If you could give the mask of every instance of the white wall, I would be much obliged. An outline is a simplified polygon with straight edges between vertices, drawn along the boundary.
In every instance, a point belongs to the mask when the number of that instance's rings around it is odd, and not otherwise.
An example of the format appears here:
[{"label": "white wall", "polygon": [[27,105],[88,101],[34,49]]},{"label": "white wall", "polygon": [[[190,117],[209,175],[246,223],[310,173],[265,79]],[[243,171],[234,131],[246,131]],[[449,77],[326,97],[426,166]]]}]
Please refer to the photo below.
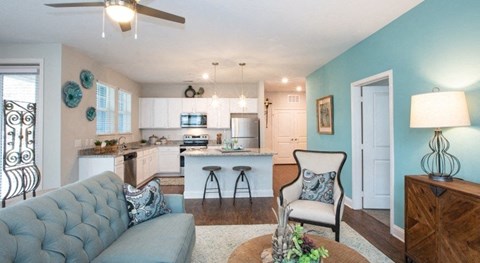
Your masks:
[{"label": "white wall", "polygon": [[[205,84],[199,83],[198,84],[194,83],[173,84],[163,83],[159,83],[155,84],[146,84],[142,85],[140,97],[153,97],[176,98],[183,98],[185,97],[184,93],[190,84],[198,93],[199,88],[203,86],[204,92],[205,91],[202,97],[207,98],[213,95],[215,90],[213,84],[209,83]],[[217,83],[216,88],[216,92],[218,97],[223,98],[236,98],[240,96],[242,90],[241,83]],[[244,83],[243,87],[244,95],[248,98],[258,98],[258,83]]]},{"label": "white wall", "polygon": [[14,61],[17,59],[21,59],[43,60],[43,85],[43,104],[42,108],[44,116],[43,121],[43,142],[42,163],[38,165],[41,169],[42,174],[41,183],[41,188],[46,189],[57,187],[61,185],[61,139],[61,113],[60,109],[61,105],[61,45],[59,44],[0,44],[0,58]]},{"label": "white wall", "polygon": [[[61,106],[62,120],[62,137],[61,157],[62,185],[73,182],[78,181],[78,150],[89,147],[93,147],[92,142],[95,139],[103,140],[120,137],[120,135],[100,136],[96,136],[96,121],[87,121],[85,113],[88,107],[96,107],[96,84],[92,88],[86,89],[82,87],[83,97],[79,105],[75,108],[69,108],[62,102]],[[83,69],[90,70],[97,80],[116,88],[125,90],[132,93],[132,133],[123,135],[127,138],[127,142],[137,141],[140,140],[140,131],[138,127],[138,99],[140,92],[140,85],[118,73],[108,68],[104,67],[97,62],[74,49],[67,46],[63,46],[62,51],[62,84],[68,81],[75,81],[79,84],[79,74]],[[81,141],[81,147],[75,147],[75,140]]]}]

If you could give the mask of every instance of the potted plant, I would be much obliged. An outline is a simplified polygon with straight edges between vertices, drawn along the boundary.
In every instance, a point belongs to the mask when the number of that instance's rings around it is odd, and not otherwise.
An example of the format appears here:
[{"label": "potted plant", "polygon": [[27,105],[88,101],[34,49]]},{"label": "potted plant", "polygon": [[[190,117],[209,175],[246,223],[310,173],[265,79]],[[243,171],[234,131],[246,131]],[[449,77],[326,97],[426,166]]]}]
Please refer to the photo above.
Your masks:
[{"label": "potted plant", "polygon": [[141,138],[140,145],[142,146],[146,145],[147,141],[148,140],[142,139]]},{"label": "potted plant", "polygon": [[297,224],[294,229],[292,237],[293,246],[288,251],[286,259],[283,260],[286,262],[311,263],[321,262],[322,258],[327,258],[329,255],[328,250],[323,247],[324,246],[316,248],[314,243],[311,239],[304,235],[304,229],[301,225]]},{"label": "potted plant", "polygon": [[101,148],[102,142],[98,140],[97,139],[94,143],[95,147],[94,150],[95,154],[96,152],[97,154],[102,152],[102,146]]}]

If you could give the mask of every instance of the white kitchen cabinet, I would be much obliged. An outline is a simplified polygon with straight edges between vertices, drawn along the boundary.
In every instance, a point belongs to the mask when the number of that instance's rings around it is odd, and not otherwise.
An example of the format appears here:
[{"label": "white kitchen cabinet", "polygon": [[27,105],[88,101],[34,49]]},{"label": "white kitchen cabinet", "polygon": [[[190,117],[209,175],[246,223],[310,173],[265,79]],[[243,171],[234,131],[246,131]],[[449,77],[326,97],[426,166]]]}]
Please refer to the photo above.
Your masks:
[{"label": "white kitchen cabinet", "polygon": [[230,109],[230,113],[258,113],[258,99],[254,98],[246,98],[246,105],[244,108],[240,107],[239,102],[239,98],[231,98],[229,99]]},{"label": "white kitchen cabinet", "polygon": [[150,149],[137,152],[137,170],[136,168],[137,176],[137,185],[144,183],[144,182],[156,173],[157,173],[157,168],[158,166],[157,161],[158,157],[157,152],[158,152],[157,148],[152,148],[154,149]]},{"label": "white kitchen cabinet", "polygon": [[182,98],[182,112],[188,113],[195,112],[195,99],[193,98]]},{"label": "white kitchen cabinet", "polygon": [[210,108],[212,107],[211,104],[211,99],[209,98],[195,98],[195,112],[200,113],[207,113]]},{"label": "white kitchen cabinet", "polygon": [[160,146],[162,147],[158,147],[158,172],[161,173],[179,173],[180,171],[180,151],[178,146]]},{"label": "white kitchen cabinet", "polygon": [[180,128],[180,116],[183,111],[182,103],[183,99],[179,98],[169,98],[168,101],[168,114],[167,112],[168,118],[168,128]]},{"label": "white kitchen cabinet", "polygon": [[[225,98],[219,98],[218,101],[218,105],[215,109],[212,105],[209,108],[207,112],[207,122],[208,128],[221,128],[226,129],[230,128],[230,114],[229,99]],[[210,105],[211,105],[213,99],[209,99],[209,101]]]},{"label": "white kitchen cabinet", "polygon": [[210,107],[210,99],[208,98],[183,98],[182,101],[182,112],[190,113],[194,112],[195,113],[206,113]]},{"label": "white kitchen cabinet", "polygon": [[139,98],[139,128],[167,128],[168,124],[168,105],[166,99],[158,98]]},{"label": "white kitchen cabinet", "polygon": [[115,173],[124,181],[124,173],[123,156],[113,157],[115,156],[104,156],[98,157],[86,156],[84,157],[79,157],[79,180],[83,180],[99,174],[105,171],[111,171]]},{"label": "white kitchen cabinet", "polygon": [[154,121],[152,129],[153,128],[168,128],[168,103],[167,99],[163,98],[155,98],[154,100],[153,117]]},{"label": "white kitchen cabinet", "polygon": [[154,110],[154,98],[140,98],[139,101],[139,128],[152,128],[154,125],[154,119],[153,115],[155,111]]}]

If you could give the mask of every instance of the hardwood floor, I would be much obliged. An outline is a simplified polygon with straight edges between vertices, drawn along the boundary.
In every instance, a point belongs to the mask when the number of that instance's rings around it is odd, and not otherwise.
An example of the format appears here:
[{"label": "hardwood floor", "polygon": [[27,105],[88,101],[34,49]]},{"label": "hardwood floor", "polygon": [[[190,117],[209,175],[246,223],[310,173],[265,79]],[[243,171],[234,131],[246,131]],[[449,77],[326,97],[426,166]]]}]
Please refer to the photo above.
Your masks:
[{"label": "hardwood floor", "polygon": [[[276,208],[276,198],[281,186],[291,181],[296,177],[298,172],[296,165],[275,165],[273,171],[273,180],[274,198],[254,198],[252,205],[247,198],[241,198],[236,200],[236,204],[233,206],[233,199],[224,198],[221,205],[218,199],[207,199],[202,206],[202,199],[189,199],[185,200],[186,210],[194,215],[196,225],[215,225],[238,224],[272,224],[277,223],[272,208]],[[389,228],[371,216],[364,212],[359,210],[355,210],[345,207],[344,211],[343,220],[376,247],[395,262],[403,262],[404,258],[404,247],[403,243],[389,234]],[[162,186],[163,193],[183,193],[183,186]]]}]

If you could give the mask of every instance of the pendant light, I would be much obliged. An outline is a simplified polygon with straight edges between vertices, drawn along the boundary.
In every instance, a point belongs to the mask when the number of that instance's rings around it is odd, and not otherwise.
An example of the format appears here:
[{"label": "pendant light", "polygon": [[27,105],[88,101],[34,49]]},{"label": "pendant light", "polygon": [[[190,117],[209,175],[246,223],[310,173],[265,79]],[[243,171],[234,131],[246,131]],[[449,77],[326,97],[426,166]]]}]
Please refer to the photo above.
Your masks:
[{"label": "pendant light", "polygon": [[246,98],[244,94],[244,66],[247,64],[245,63],[239,63],[239,64],[241,67],[241,94],[239,98],[239,106],[244,109],[246,106]]},{"label": "pendant light", "polygon": [[217,108],[219,105],[219,100],[217,95],[216,86],[216,67],[220,64],[217,62],[213,62],[212,64],[214,67],[214,94],[212,96],[212,102],[211,104],[213,108]]}]

